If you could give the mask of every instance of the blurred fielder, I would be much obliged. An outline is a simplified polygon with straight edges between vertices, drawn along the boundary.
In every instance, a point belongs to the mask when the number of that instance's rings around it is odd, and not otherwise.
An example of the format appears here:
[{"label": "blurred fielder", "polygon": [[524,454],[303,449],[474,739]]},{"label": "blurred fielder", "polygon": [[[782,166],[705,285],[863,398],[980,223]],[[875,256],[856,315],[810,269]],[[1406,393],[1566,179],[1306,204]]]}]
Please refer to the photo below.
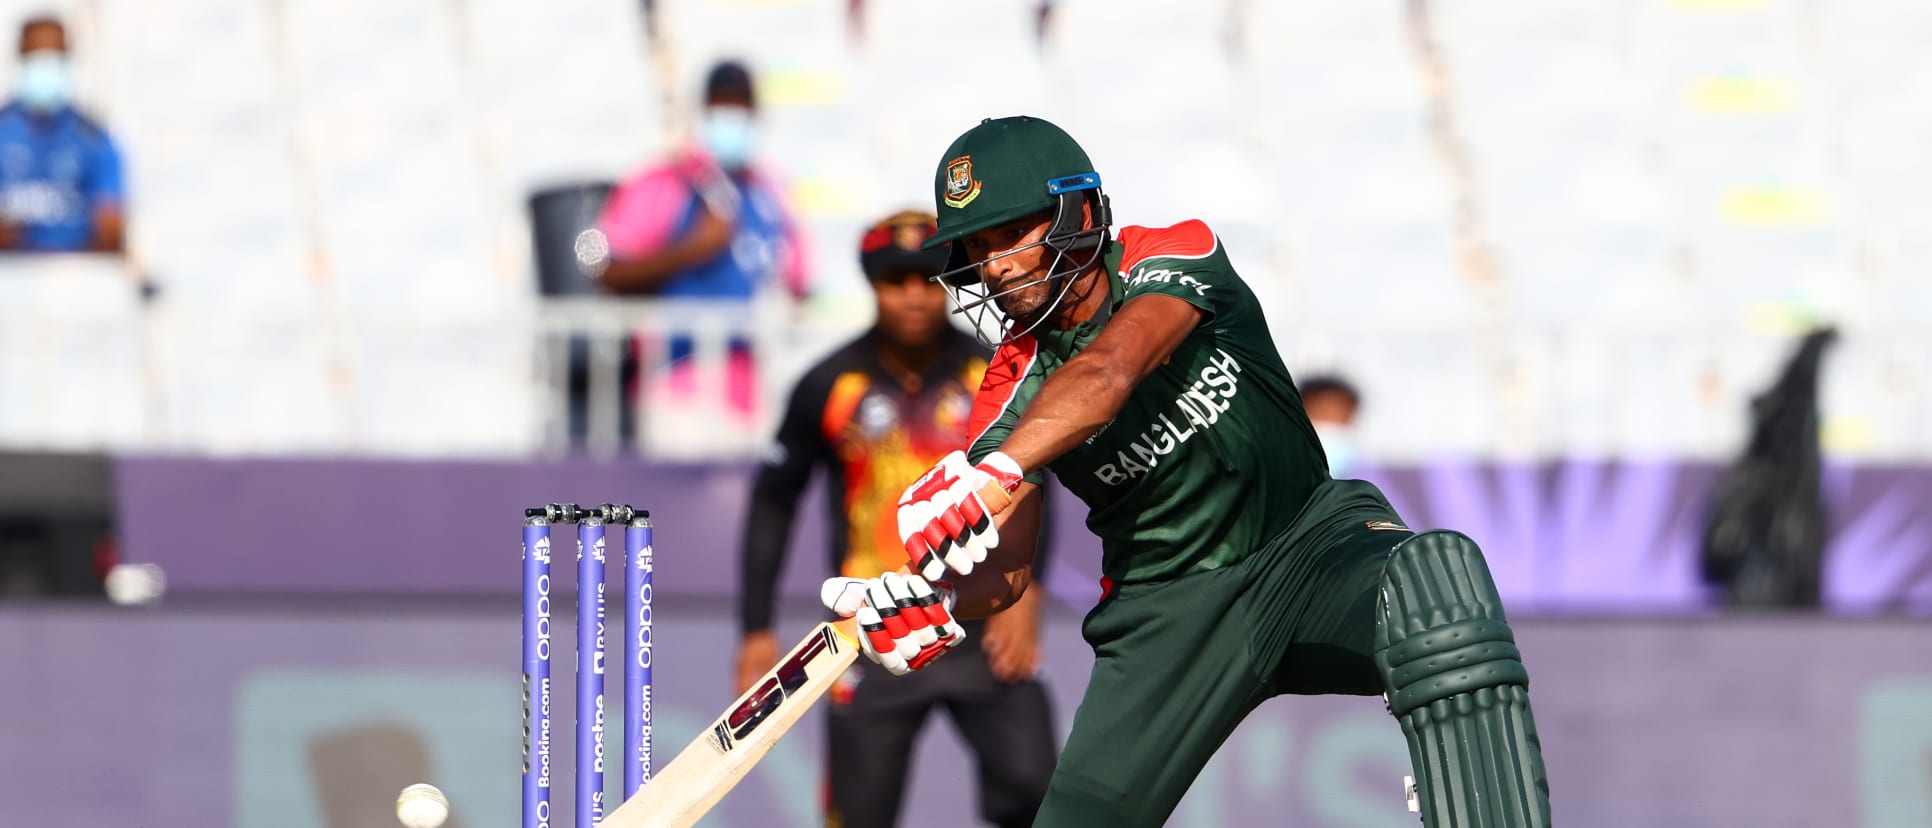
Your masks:
[{"label": "blurred fielder", "polygon": [[[926,245],[951,245],[943,281],[982,331],[999,330],[998,348],[976,398],[968,450],[946,456],[898,499],[899,529],[915,574],[828,581],[827,606],[858,618],[867,655],[899,673],[931,664],[959,639],[891,621],[931,590],[969,619],[1003,611],[1027,593],[1041,499],[1036,486],[1046,468],[1090,507],[1088,526],[1103,540],[1103,597],[1082,625],[1096,663],[1037,825],[1161,825],[1225,738],[1259,702],[1281,694],[1383,694],[1408,739],[1424,823],[1434,826],[1546,826],[1550,823],[1547,783],[1527,693],[1528,678],[1481,552],[1469,537],[1450,531],[1411,532],[1371,484],[1333,478],[1254,295],[1235,273],[1216,236],[1199,220],[1164,228],[1112,227],[1108,202],[1087,154],[1061,129],[1037,118],[988,119],[953,142],[935,180],[939,231]],[[1449,400],[1417,400],[1417,417]]]},{"label": "blurred fielder", "polygon": [[[877,324],[809,370],[793,390],[774,448],[758,475],[745,535],[741,616],[745,635],[738,658],[737,694],[777,664],[781,650],[770,628],[774,591],[798,501],[815,467],[826,468],[833,505],[832,562],[843,575],[867,578],[904,567],[903,543],[897,534],[896,501],[905,482],[966,441],[974,396],[988,365],[983,347],[947,322],[945,290],[931,280],[946,264],[945,251],[920,249],[937,231],[933,215],[907,211],[873,225],[861,240],[859,261],[876,297]],[[1032,825],[1053,768],[1057,752],[1049,698],[1039,677],[1039,614],[1044,595],[1037,592],[991,620],[965,622],[961,632],[967,643],[952,660],[898,681],[879,666],[860,661],[830,693],[826,818],[829,826],[885,828],[896,824],[916,737],[934,708],[949,712],[977,761],[981,817],[1005,828]]]}]

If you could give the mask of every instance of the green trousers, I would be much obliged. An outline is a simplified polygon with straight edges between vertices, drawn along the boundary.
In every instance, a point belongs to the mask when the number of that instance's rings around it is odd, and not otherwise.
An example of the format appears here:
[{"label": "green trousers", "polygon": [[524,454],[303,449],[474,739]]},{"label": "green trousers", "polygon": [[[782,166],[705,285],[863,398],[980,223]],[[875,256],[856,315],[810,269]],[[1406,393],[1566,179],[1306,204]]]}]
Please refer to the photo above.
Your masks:
[{"label": "green trousers", "polygon": [[1392,547],[1411,537],[1380,492],[1359,480],[1327,482],[1288,531],[1238,564],[1169,581],[1119,586],[1087,616],[1082,630],[1096,657],[1091,679],[1035,825],[1124,827],[1163,824],[1205,764],[1245,716],[1264,700],[1280,694],[1382,694],[1383,688],[1374,659],[1378,586]]}]

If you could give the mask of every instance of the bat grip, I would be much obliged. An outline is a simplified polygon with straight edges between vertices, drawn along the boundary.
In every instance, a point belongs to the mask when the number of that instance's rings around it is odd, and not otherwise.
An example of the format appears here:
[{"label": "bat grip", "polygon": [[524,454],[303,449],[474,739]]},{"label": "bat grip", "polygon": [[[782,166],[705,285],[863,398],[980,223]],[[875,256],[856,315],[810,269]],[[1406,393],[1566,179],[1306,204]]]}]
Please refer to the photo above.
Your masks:
[{"label": "bat grip", "polygon": [[990,516],[997,520],[1014,502],[1014,497],[997,481],[993,481],[982,487],[978,493],[981,500],[985,505]]},{"label": "bat grip", "polygon": [[834,629],[846,640],[847,644],[855,648],[859,646],[858,639],[857,621],[856,617],[848,617],[832,622]]}]

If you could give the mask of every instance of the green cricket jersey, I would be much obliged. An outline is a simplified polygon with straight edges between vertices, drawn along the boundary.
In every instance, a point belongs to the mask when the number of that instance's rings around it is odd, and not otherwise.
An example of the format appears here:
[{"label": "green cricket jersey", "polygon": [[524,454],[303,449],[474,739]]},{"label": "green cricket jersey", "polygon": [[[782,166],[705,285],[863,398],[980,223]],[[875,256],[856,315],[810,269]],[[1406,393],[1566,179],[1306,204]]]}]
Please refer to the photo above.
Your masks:
[{"label": "green cricket jersey", "polygon": [[1141,295],[1160,294],[1184,300],[1204,311],[1204,319],[1164,363],[1138,385],[1113,420],[1083,444],[1048,465],[1060,482],[1089,506],[1088,526],[1103,542],[1103,574],[1116,584],[1160,580],[1237,563],[1288,526],[1326,475],[1326,460],[1270,333],[1257,298],[1235,272],[1215,235],[1199,220],[1164,228],[1122,227],[1104,256],[1113,299],[1108,312],[1073,329],[1037,331],[999,348],[978,392],[969,433],[976,434],[968,454],[975,462],[998,449],[1050,375],[1096,337],[1113,310]]}]

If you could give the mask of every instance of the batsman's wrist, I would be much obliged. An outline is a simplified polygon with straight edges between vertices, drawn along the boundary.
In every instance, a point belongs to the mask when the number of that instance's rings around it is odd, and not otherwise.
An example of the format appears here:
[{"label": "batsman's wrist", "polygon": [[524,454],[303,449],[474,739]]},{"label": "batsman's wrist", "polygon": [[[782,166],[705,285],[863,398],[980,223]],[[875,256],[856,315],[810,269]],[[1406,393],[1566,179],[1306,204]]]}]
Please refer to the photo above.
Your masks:
[{"label": "batsman's wrist", "polygon": [[1024,479],[1026,471],[1014,458],[1002,451],[996,450],[980,461],[978,465],[994,477],[1004,489],[1010,492],[1015,490]]}]

